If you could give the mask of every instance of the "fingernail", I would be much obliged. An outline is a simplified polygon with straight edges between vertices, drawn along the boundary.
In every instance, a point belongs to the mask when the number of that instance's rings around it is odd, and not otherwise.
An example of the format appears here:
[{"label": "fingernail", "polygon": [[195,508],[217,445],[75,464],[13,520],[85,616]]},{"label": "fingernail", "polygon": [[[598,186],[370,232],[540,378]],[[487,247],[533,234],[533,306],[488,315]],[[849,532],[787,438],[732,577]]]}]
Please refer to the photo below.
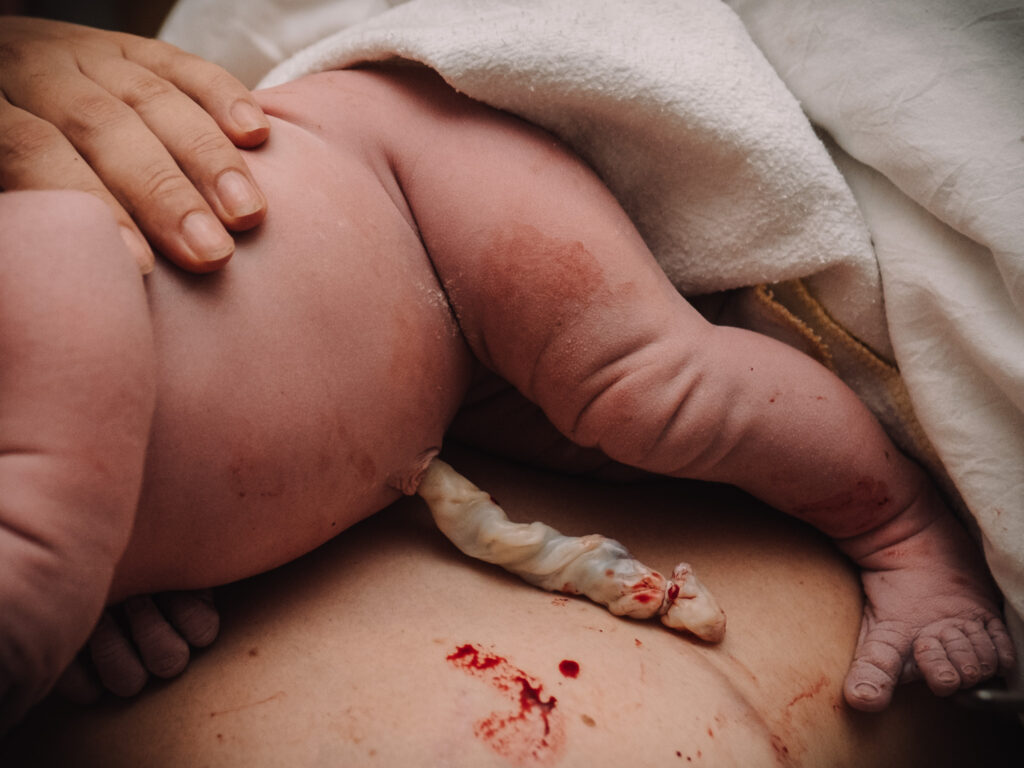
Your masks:
[{"label": "fingernail", "polygon": [[240,129],[245,132],[250,133],[268,128],[269,124],[264,114],[256,107],[247,101],[241,100],[236,102],[231,108],[231,115]]},{"label": "fingernail", "polygon": [[151,250],[143,239],[133,230],[125,226],[120,226],[120,234],[123,241],[139,265],[141,273],[144,275],[150,273],[154,268],[154,256]]},{"label": "fingernail", "polygon": [[199,259],[206,261],[218,260],[228,256],[234,251],[234,241],[222,227],[217,219],[210,214],[203,211],[194,211],[185,217],[182,224],[182,232],[187,243]]},{"label": "fingernail", "polygon": [[257,191],[243,174],[235,170],[228,170],[221,174],[217,182],[217,192],[219,199],[228,215],[236,218],[250,215],[263,208],[263,201]]}]

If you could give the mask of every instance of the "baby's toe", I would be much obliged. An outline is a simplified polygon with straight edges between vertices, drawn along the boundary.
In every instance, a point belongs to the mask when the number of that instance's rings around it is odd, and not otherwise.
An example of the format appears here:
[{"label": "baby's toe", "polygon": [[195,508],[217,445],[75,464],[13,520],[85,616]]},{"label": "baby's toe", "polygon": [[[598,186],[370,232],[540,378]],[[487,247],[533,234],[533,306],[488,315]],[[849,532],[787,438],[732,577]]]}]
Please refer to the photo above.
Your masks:
[{"label": "baby's toe", "polygon": [[999,672],[1008,673],[1016,667],[1016,653],[1014,644],[1003,622],[998,617],[993,617],[986,622],[986,629],[995,647],[998,660]]},{"label": "baby's toe", "polygon": [[888,673],[868,662],[858,659],[853,662],[847,676],[844,686],[844,695],[849,705],[855,709],[867,712],[876,712],[885,709],[891,701],[896,683]]},{"label": "baby's toe", "polygon": [[104,612],[89,642],[89,648],[94,667],[101,682],[106,689],[119,696],[130,697],[140,692],[149,676],[131,645],[115,622],[109,612]]},{"label": "baby's toe", "polygon": [[948,696],[958,690],[966,681],[961,673],[969,677],[978,675],[978,661],[970,642],[961,630],[951,627],[945,627],[936,634],[923,634],[914,642],[914,656],[925,682],[936,696]]},{"label": "baby's toe", "polygon": [[862,711],[877,712],[887,707],[892,698],[895,687],[904,670],[906,658],[909,654],[909,642],[901,632],[883,629],[875,629],[865,633],[859,643],[852,663],[844,684],[844,695],[851,707]]},{"label": "baby's toe", "polygon": [[147,597],[137,597],[127,600],[124,605],[125,613],[129,623],[132,637],[145,668],[157,677],[168,678],[180,674],[188,664],[190,654],[188,644],[166,620],[151,598]]},{"label": "baby's toe", "polygon": [[971,681],[972,685],[977,682],[993,676],[999,668],[999,656],[995,645],[984,624],[979,621],[972,621],[965,623],[963,630],[973,648],[978,660],[979,677]]}]

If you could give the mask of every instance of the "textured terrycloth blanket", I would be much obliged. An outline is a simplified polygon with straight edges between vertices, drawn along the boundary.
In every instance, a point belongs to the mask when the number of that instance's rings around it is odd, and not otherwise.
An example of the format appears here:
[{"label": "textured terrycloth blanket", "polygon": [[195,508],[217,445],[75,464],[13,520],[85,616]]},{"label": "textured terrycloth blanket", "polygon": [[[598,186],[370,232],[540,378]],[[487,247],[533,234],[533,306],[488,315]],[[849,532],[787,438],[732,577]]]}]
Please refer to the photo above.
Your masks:
[{"label": "textured terrycloth blanket", "polygon": [[[545,127],[565,140],[597,170],[631,216],[669,277],[688,295],[742,288],[731,319],[798,345],[838,371],[879,416],[898,442],[930,468],[980,534],[992,571],[1018,616],[1024,608],[1024,8],[987,0],[730,0],[661,0],[182,0],[161,36],[227,67],[252,85],[279,83],[308,72],[398,57],[429,65],[461,92]],[[829,133],[824,145],[814,127]]]}]

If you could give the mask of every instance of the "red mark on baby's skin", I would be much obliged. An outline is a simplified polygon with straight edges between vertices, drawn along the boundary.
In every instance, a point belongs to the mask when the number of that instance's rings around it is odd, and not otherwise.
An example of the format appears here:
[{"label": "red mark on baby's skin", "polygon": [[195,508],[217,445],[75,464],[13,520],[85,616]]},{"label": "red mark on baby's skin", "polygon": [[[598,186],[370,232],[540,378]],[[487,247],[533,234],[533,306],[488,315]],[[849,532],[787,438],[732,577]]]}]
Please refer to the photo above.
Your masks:
[{"label": "red mark on baby's skin", "polygon": [[637,648],[638,647],[642,647],[643,645],[642,641],[637,638],[634,638],[634,642]]},{"label": "red mark on baby's skin", "polygon": [[861,478],[853,488],[793,509],[792,514],[815,525],[834,538],[848,538],[875,527],[889,518],[894,513],[885,507],[892,502],[886,482],[866,478]]},{"label": "red mark on baby's skin", "polygon": [[[556,761],[564,746],[565,728],[563,720],[556,708],[556,697],[543,697],[540,683],[502,657],[466,643],[447,656],[447,660],[467,673],[484,680],[507,697],[513,707],[511,711],[492,713],[474,724],[474,734],[500,755],[516,765],[547,766]],[[567,660],[561,663],[577,664]]]},{"label": "red mark on baby's skin", "polygon": [[675,601],[679,594],[680,590],[679,586],[673,583],[669,589],[667,595],[667,600],[670,604]]},{"label": "red mark on baby's skin", "polygon": [[635,595],[633,599],[638,602],[645,604],[650,602],[653,599],[651,595],[646,593],[641,593],[636,595]]},{"label": "red mark on baby's skin", "polygon": [[559,665],[559,669],[563,676],[571,678],[575,678],[578,677],[580,670],[580,666],[577,661],[569,660],[562,660]]}]

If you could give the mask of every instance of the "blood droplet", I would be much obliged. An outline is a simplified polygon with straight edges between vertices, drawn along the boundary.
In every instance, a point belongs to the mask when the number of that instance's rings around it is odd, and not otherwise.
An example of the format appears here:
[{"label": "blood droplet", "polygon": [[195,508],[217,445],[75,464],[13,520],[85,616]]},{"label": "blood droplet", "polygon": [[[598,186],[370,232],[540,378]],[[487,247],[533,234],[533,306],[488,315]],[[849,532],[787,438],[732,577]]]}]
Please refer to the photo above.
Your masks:
[{"label": "blood droplet", "polygon": [[575,678],[579,676],[580,668],[578,662],[566,659],[560,662],[559,669],[563,676],[571,678]]}]

